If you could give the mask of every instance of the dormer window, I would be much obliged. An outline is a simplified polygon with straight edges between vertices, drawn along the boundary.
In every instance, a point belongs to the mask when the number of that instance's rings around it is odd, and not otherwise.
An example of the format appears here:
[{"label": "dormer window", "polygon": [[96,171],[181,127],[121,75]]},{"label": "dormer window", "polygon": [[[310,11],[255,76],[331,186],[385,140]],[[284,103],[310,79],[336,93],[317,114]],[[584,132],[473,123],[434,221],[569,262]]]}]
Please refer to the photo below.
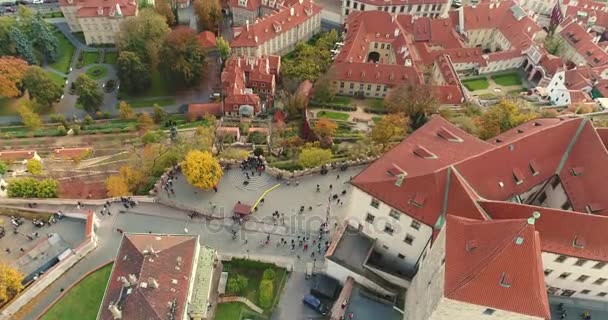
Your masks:
[{"label": "dormer window", "polygon": [[462,142],[463,140],[457,136],[447,129],[443,127],[441,127],[439,131],[438,130],[437,135],[446,140],[453,142]]},{"label": "dormer window", "polygon": [[246,7],[247,5],[247,0],[239,0],[239,6],[241,6]]},{"label": "dormer window", "polygon": [[504,271],[501,276],[499,284],[500,284],[500,286],[507,288],[511,287],[512,280],[510,276],[508,276]]},{"label": "dormer window", "polygon": [[529,169],[533,177],[534,176],[535,176],[539,174],[539,173],[537,169],[537,165],[535,161],[530,161],[529,165]]},{"label": "dormer window", "polygon": [[418,145],[413,151],[414,154],[419,157],[426,159],[435,159],[438,157],[432,153],[427,149],[424,147],[420,145]]},{"label": "dormer window", "polygon": [[415,193],[412,199],[410,199],[409,203],[414,206],[420,208],[422,208],[424,204],[425,200],[425,196],[421,193]]},{"label": "dormer window", "polygon": [[575,236],[575,237],[572,244],[573,247],[581,249],[584,248],[585,244],[585,240],[578,236]]},{"label": "dormer window", "polygon": [[581,176],[583,173],[584,172],[583,167],[572,167],[570,170],[571,175],[574,176]]},{"label": "dormer window", "polygon": [[596,214],[603,210],[603,208],[600,204],[596,203],[591,203],[587,205],[586,204],[586,209],[587,213],[592,214]]},{"label": "dormer window", "polygon": [[478,247],[478,242],[475,240],[468,240],[465,245],[465,250],[468,252],[470,252]]},{"label": "dormer window", "polygon": [[516,184],[517,185],[519,185],[523,183],[523,176],[519,170],[515,169],[513,171],[513,177]]}]

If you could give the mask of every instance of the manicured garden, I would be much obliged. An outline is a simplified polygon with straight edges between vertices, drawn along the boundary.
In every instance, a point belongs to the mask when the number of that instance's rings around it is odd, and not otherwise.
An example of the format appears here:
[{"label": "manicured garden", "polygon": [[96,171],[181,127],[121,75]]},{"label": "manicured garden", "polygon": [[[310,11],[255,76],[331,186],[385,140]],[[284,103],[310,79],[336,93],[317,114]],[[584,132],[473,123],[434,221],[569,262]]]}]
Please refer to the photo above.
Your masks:
[{"label": "manicured garden", "polygon": [[496,84],[503,86],[510,86],[521,85],[522,83],[520,75],[517,73],[509,73],[505,74],[493,75],[492,78]]},{"label": "manicured garden", "polygon": [[92,273],[77,284],[72,288],[39,319],[44,320],[68,320],[95,319],[104,295],[105,290],[112,268],[112,263]]},{"label": "manicured garden", "polygon": [[264,320],[268,318],[256,313],[245,305],[245,304],[237,302],[232,302],[230,303],[223,303],[218,305],[215,315],[214,319],[219,320],[239,320],[243,319],[260,320]]},{"label": "manicured garden", "polygon": [[349,119],[349,115],[347,113],[331,111],[320,111],[317,113],[317,117],[322,118],[327,118],[335,120],[340,120],[345,121]]},{"label": "manicured garden", "polygon": [[484,77],[482,78],[478,78],[463,80],[462,83],[467,89],[471,91],[482,90],[486,89],[489,87],[489,83],[487,79]]},{"label": "manicured garden", "polygon": [[99,56],[100,56],[99,52],[95,51],[96,52],[83,52],[81,53],[83,57],[83,66],[85,66],[98,63],[99,61]]},{"label": "manicured garden", "polygon": [[[176,102],[174,98],[150,98],[152,99],[130,100],[126,100],[126,102],[133,108],[153,107],[156,104],[160,106],[167,106],[176,104]],[[117,107],[118,109],[118,105],[117,103]]]},{"label": "manicured garden", "polygon": [[87,75],[93,79],[97,80],[106,77],[108,70],[106,66],[100,65],[97,65],[90,67],[86,72]]},{"label": "manicured garden", "polygon": [[54,62],[49,65],[52,68],[60,72],[67,74],[69,71],[71,60],[74,53],[75,49],[71,42],[61,33],[61,32],[57,31],[54,33],[57,38],[59,47],[59,51],[61,52],[61,56]]},{"label": "manicured garden", "polygon": [[286,280],[286,269],[278,267],[272,264],[240,259],[234,259],[224,263],[224,271],[228,272],[228,277],[227,294],[240,296],[246,298],[264,310],[264,314],[269,315],[276,305]]},{"label": "manicured garden", "polygon": [[108,64],[116,64],[117,59],[118,55],[116,52],[105,52],[104,55],[103,59],[103,63]]}]

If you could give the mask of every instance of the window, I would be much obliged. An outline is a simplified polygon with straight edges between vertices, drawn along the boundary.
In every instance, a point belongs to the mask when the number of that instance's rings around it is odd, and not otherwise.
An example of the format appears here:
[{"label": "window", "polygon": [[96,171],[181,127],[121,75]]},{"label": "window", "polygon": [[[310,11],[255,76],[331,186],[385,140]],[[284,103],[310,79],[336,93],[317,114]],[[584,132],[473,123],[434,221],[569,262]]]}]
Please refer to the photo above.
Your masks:
[{"label": "window", "polygon": [[601,269],[607,264],[604,262],[600,262],[596,263],[593,267],[595,269]]},{"label": "window", "polygon": [[421,225],[420,222],[416,221],[417,220],[412,220],[411,225],[410,223],[410,227],[416,230],[419,230]]},{"label": "window", "polygon": [[381,87],[381,85],[377,85],[376,90],[376,91],[380,91]]},{"label": "window", "polygon": [[584,282],[590,277],[586,275],[582,275],[580,276],[575,280],[578,282]]},{"label": "window", "polygon": [[397,7],[393,6],[391,9],[391,12],[394,13],[396,12]]},{"label": "window", "polygon": [[405,6],[401,6],[400,9],[400,13],[403,13],[405,9]]},{"label": "window", "polygon": [[374,43],[374,48],[377,49],[378,47],[378,43],[376,43],[378,42]]},{"label": "window", "polygon": [[401,215],[399,212],[393,209],[391,209],[389,213],[389,216],[394,219],[397,220],[399,220]]},{"label": "window", "polygon": [[380,49],[384,49],[385,48],[385,44],[383,43],[382,42]]},{"label": "window", "polygon": [[600,297],[606,297],[604,296],[608,295],[608,293],[605,292],[601,292],[596,295]]},{"label": "window", "polygon": [[492,315],[494,314],[496,310],[494,309],[488,308],[484,310],[483,314],[486,315]]},{"label": "window", "polygon": [[360,9],[362,11],[366,10],[365,9],[365,4],[361,4]]},{"label": "window", "polygon": [[405,256],[402,254],[398,254],[398,258],[403,260],[404,258],[405,260]]},{"label": "window", "polygon": [[560,280],[561,279],[565,279],[567,278],[572,274],[568,272],[567,272],[565,272],[559,275]]},{"label": "window", "polygon": [[575,263],[574,265],[577,266],[583,266],[587,261],[588,260],[582,259],[578,259]]},{"label": "window", "polygon": [[350,0],[349,0],[347,1],[346,2],[346,7],[350,7]]},{"label": "window", "polygon": [[358,3],[356,2],[353,3],[353,8],[356,9],[357,9],[358,5]]},{"label": "window", "polygon": [[367,89],[368,91],[371,90],[371,84],[368,84]]},{"label": "window", "polygon": [[580,294],[588,294],[592,291],[585,289],[581,291]]},{"label": "window", "polygon": [[596,285],[601,285],[605,283],[607,279],[605,278],[599,278],[592,283]]},{"label": "window", "polygon": [[354,89],[354,83],[350,83],[350,87],[349,85],[350,89]]},{"label": "window", "polygon": [[391,48],[391,45],[390,44],[386,44],[386,48],[387,50]]},{"label": "window", "polygon": [[365,220],[368,223],[373,223],[375,219],[375,216],[369,213],[368,213]]},{"label": "window", "polygon": [[561,294],[561,296],[571,296],[577,292],[573,290],[569,290],[565,289],[564,290]]},{"label": "window", "polygon": [[340,84],[340,88],[344,88],[344,82],[341,81]]},{"label": "window", "polygon": [[529,167],[530,171],[533,176],[539,175],[537,174],[540,173],[536,170],[535,166],[531,163],[530,162]]},{"label": "window", "polygon": [[387,223],[385,226],[384,231],[386,233],[390,235],[393,235],[394,231],[394,230],[391,225]]},{"label": "window", "polygon": [[350,11],[349,9],[345,9],[345,15],[349,15]]},{"label": "window", "polygon": [[380,203],[379,200],[378,200],[374,198],[371,201],[370,205],[375,208],[379,208]]},{"label": "window", "polygon": [[404,240],[405,243],[409,245],[412,245],[414,240],[414,237],[408,234],[407,234]]},{"label": "window", "polygon": [[266,87],[266,83],[261,83],[261,87],[264,87],[262,88]]},{"label": "window", "polygon": [[386,85],[384,85],[383,91],[386,92],[388,90],[388,86]]},{"label": "window", "polygon": [[547,276],[553,272],[553,270],[549,269],[545,269],[544,271],[544,275]]}]

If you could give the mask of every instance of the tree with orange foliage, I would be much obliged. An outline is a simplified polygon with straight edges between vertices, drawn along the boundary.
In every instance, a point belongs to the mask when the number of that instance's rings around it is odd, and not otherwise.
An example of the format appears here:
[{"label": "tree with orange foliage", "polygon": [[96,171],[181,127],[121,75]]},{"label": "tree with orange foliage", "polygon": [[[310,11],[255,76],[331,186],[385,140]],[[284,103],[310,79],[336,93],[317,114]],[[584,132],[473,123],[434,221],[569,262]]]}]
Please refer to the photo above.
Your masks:
[{"label": "tree with orange foliage", "polygon": [[315,124],[313,130],[313,131],[318,137],[323,138],[328,137],[332,137],[335,133],[337,129],[337,124],[333,121],[328,118],[320,118]]},{"label": "tree with orange foliage", "polygon": [[167,35],[163,46],[160,51],[163,58],[161,62],[161,69],[171,80],[184,85],[195,85],[199,83],[205,71],[205,64],[206,54],[205,50],[197,39],[196,34],[192,29],[183,27],[178,27]]},{"label": "tree with orange foliage", "polygon": [[0,58],[0,96],[11,98],[21,95],[21,89],[20,91],[21,82],[28,68],[27,62],[21,59],[10,56],[5,56]]}]

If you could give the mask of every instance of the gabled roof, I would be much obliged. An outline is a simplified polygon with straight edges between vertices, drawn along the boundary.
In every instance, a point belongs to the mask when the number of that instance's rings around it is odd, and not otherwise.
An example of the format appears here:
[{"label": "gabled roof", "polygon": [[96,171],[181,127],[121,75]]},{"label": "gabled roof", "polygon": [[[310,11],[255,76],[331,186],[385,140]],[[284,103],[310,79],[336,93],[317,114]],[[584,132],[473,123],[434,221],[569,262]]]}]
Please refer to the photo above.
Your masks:
[{"label": "gabled roof", "polygon": [[[535,211],[540,213],[540,218],[536,219],[535,228],[540,234],[542,246],[541,250],[558,254],[593,260],[608,262],[608,240],[604,234],[608,228],[608,217],[542,207],[495,201],[479,201],[481,206],[492,219],[512,219],[529,218]],[[574,246],[575,238],[577,245]]]},{"label": "gabled roof", "polygon": [[[175,300],[175,319],[181,319],[186,311],[189,286],[189,279],[193,274],[193,260],[195,256],[198,237],[186,235],[125,234],[116,257],[111,275],[109,279],[98,319],[103,320],[113,319],[112,314],[108,308],[110,304],[119,305],[124,319],[166,319],[169,311],[169,303]],[[137,279],[136,283],[127,290],[120,278],[124,277],[129,279],[129,275],[135,275]],[[154,278],[159,284],[158,288],[154,288],[148,283],[150,278]]]},{"label": "gabled roof", "polygon": [[444,295],[446,298],[547,319],[551,317],[544,281],[539,237],[532,224],[528,224],[527,219],[480,221],[448,215],[446,228],[445,279]]}]

